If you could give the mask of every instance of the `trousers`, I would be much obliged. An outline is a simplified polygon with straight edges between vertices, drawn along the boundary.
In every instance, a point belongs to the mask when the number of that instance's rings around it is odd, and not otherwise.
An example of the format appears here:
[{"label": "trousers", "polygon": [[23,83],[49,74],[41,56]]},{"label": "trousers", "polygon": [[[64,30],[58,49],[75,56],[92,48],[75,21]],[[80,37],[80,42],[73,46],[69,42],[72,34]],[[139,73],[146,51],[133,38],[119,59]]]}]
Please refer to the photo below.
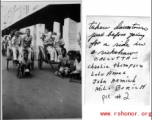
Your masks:
[{"label": "trousers", "polygon": [[21,50],[22,54],[22,58],[24,58],[24,51],[27,50],[28,52],[28,59],[31,60],[31,48],[29,47],[25,47],[27,48],[22,47]]},{"label": "trousers", "polygon": [[50,61],[55,60],[53,61],[57,62],[57,54],[55,49],[53,49],[55,48],[51,46],[47,46],[47,49],[50,55]]},{"label": "trousers", "polygon": [[18,60],[21,60],[21,47],[17,45],[16,46],[12,46],[13,56],[13,60],[17,60],[17,50],[19,53]]}]

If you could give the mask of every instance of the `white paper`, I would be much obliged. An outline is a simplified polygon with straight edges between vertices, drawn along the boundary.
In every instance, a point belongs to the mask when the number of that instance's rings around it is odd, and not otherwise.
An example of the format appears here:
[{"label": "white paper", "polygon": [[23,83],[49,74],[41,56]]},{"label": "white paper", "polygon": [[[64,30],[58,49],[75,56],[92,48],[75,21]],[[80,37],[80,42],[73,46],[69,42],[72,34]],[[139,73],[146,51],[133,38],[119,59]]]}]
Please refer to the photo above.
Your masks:
[{"label": "white paper", "polygon": [[146,106],[150,104],[150,53],[151,49],[150,28],[150,18],[142,17],[118,17],[96,16],[87,16],[87,28],[86,51],[86,55],[85,88],[85,105],[102,104],[113,104],[117,105],[124,104],[130,105],[131,104],[138,105],[142,105]]}]

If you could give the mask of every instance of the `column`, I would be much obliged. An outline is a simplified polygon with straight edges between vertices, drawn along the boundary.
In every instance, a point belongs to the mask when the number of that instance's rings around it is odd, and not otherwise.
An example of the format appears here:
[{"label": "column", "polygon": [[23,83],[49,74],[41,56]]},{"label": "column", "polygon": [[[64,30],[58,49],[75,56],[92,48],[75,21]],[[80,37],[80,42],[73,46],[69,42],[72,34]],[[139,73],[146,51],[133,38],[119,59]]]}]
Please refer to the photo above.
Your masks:
[{"label": "column", "polygon": [[[82,30],[81,23],[77,23],[77,39],[79,37],[78,33],[80,32],[82,32]],[[78,44],[78,42],[76,48],[76,49],[80,51],[81,48],[80,47]],[[81,34],[82,34],[83,33],[81,33]]]},{"label": "column", "polygon": [[40,40],[40,38],[43,32],[44,34],[45,30],[45,24],[37,24],[36,27],[36,59],[38,59],[39,46],[43,46],[43,42],[41,38]]},{"label": "column", "polygon": [[60,33],[60,23],[58,22],[54,22],[53,25],[53,32]]},{"label": "column", "polygon": [[69,50],[73,50],[76,51],[77,45],[77,22],[73,21],[75,20],[70,19],[69,22]]},{"label": "column", "polygon": [[65,47],[68,52],[69,50],[69,23],[70,19],[68,18],[67,18],[65,19],[64,20],[63,33],[62,32],[63,36],[63,39],[65,43]]}]

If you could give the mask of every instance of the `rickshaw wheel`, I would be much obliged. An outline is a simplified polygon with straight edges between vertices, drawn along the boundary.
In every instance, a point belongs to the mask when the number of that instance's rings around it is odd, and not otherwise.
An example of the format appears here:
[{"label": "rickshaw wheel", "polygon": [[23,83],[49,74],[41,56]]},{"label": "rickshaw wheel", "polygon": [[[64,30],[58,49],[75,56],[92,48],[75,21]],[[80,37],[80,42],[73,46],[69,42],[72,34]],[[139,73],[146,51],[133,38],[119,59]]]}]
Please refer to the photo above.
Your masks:
[{"label": "rickshaw wheel", "polygon": [[43,61],[41,52],[39,52],[38,57],[38,63],[39,69],[42,69]]},{"label": "rickshaw wheel", "polygon": [[20,66],[17,76],[18,78],[22,78],[21,66]]},{"label": "rickshaw wheel", "polygon": [[4,49],[2,49],[2,50],[2,54],[4,57],[5,53]]},{"label": "rickshaw wheel", "polygon": [[7,60],[7,70],[9,70],[8,66],[9,62],[9,60]]},{"label": "rickshaw wheel", "polygon": [[3,47],[2,49],[2,55],[5,56],[6,56],[6,51]]},{"label": "rickshaw wheel", "polygon": [[34,68],[34,53],[32,53],[31,60],[32,60],[31,67],[33,70]]}]

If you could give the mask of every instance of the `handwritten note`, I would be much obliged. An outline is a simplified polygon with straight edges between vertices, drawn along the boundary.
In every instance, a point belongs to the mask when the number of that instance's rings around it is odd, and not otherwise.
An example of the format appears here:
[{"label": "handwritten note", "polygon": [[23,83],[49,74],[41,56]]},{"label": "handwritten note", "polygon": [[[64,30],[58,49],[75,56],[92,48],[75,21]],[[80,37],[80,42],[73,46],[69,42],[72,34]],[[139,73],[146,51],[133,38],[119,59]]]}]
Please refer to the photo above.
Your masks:
[{"label": "handwritten note", "polygon": [[97,103],[106,104],[112,102],[118,104],[121,102],[126,103],[130,103],[142,105],[149,105],[150,101],[150,53],[151,49],[150,26],[150,18],[136,17],[109,17],[91,16],[87,16],[87,29],[86,52],[86,71],[85,94],[85,104],[93,104]]}]

